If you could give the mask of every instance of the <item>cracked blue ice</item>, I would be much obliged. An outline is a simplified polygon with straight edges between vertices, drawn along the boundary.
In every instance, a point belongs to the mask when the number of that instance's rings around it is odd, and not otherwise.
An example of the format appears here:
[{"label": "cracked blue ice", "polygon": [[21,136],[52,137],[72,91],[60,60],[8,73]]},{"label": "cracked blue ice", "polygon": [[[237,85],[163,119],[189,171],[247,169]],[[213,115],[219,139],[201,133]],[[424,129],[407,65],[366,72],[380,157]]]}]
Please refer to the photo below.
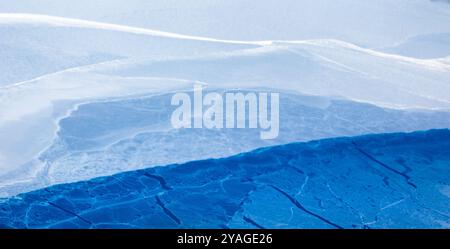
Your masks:
[{"label": "cracked blue ice", "polygon": [[58,185],[2,200],[0,204],[0,223],[2,227],[31,228],[448,228],[450,224],[450,201],[447,190],[450,185],[450,130],[431,130],[422,132],[383,134],[321,140],[304,143],[296,143],[260,149],[223,159],[197,161],[122,173],[75,183]]}]

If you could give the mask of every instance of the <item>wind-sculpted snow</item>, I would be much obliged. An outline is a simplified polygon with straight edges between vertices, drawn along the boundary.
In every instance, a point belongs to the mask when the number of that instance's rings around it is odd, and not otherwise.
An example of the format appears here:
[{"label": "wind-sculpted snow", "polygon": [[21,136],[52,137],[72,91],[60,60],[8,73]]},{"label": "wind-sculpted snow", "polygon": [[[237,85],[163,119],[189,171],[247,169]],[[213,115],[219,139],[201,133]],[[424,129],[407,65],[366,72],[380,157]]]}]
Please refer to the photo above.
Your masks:
[{"label": "wind-sculpted snow", "polygon": [[275,88],[307,94],[323,96],[340,96],[348,99],[370,103],[385,107],[398,108],[414,108],[441,109],[450,107],[450,70],[450,66],[438,60],[423,60],[382,53],[367,49],[363,49],[347,43],[333,40],[315,40],[317,41],[276,42],[271,46],[232,53],[224,53],[203,57],[162,60],[131,60],[104,64],[92,69],[95,72],[123,76],[142,76],[173,77],[200,81],[205,82],[214,87],[258,87]]},{"label": "wind-sculpted snow", "polygon": [[427,59],[438,58],[442,58],[450,56],[450,33],[440,33],[436,34],[432,34],[420,35],[414,37],[410,37],[405,41],[395,45],[396,46],[389,47],[382,49],[385,52],[397,54],[410,57]]},{"label": "wind-sculpted snow", "polygon": [[[448,4],[427,1],[383,0],[367,2],[345,0],[333,1],[280,1],[265,0],[256,6],[246,1],[216,1],[209,3],[197,1],[176,2],[107,1],[108,8],[103,1],[94,1],[89,5],[78,2],[69,5],[63,1],[24,5],[20,1],[0,3],[0,137],[0,196],[9,196],[59,183],[76,181],[146,167],[228,156],[265,146],[330,137],[439,128],[449,128],[450,88],[450,65],[447,56],[446,34],[450,33]],[[276,141],[259,141],[256,130],[175,130],[167,123],[173,108],[169,106],[171,93],[192,89],[194,83],[202,84],[209,89],[242,90],[268,89],[282,93],[281,120],[281,134]],[[430,58],[398,49],[401,44],[419,51]],[[417,38],[425,38],[427,44],[416,44]],[[195,145],[179,147],[180,143]]]},{"label": "wind-sculpted snow", "polygon": [[[338,136],[352,136],[364,134],[422,130],[450,127],[450,111],[408,111],[379,108],[375,106],[346,100],[304,95],[282,92],[280,100],[280,134],[275,140],[261,140],[257,129],[173,129],[169,118],[176,107],[170,105],[171,94],[162,94],[81,104],[68,115],[59,121],[56,133],[47,147],[34,158],[31,163],[15,170],[1,174],[2,183],[0,189],[1,196],[9,196],[55,184],[83,180],[151,166],[179,163],[202,159],[225,157],[266,146]],[[228,91],[221,89],[205,89],[205,94],[210,91]],[[17,155],[17,159],[24,159],[23,155]],[[28,144],[28,150],[32,148],[32,144]],[[248,89],[253,92],[258,89]]]},{"label": "wind-sculpted snow", "polygon": [[241,1],[217,0],[210,2],[193,0],[183,1],[144,1],[140,0],[126,1],[99,1],[85,0],[74,3],[66,0],[56,1],[41,0],[38,4],[20,0],[0,2],[0,58],[0,86],[28,80],[61,70],[124,58],[162,58],[198,55],[271,45],[273,41],[289,41],[331,39],[343,41],[366,48],[378,49],[408,56],[423,58],[448,57],[449,43],[440,36],[450,33],[450,4],[420,0],[380,0],[365,2],[350,0],[329,1],[303,0],[263,0],[255,4],[250,1]]},{"label": "wind-sculpted snow", "polygon": [[450,130],[432,130],[421,132],[372,135],[357,137],[337,138],[263,148],[227,158],[205,160],[128,172],[75,183],[58,185],[2,200],[0,204],[0,226],[14,228],[336,228],[450,228]]},{"label": "wind-sculpted snow", "polygon": [[[105,138],[95,133],[96,119],[82,130],[92,129],[93,138],[79,140],[79,146],[83,147],[79,155],[89,154],[83,167],[53,167],[63,163],[71,166],[74,159],[79,160],[78,156],[72,158],[73,146],[67,150],[53,146],[54,141],[58,145],[59,121],[70,116],[80,105],[96,102],[109,102],[118,98],[139,99],[143,96],[171,93],[192,88],[192,83],[201,82],[209,88],[238,89],[268,88],[272,91],[293,92],[322,96],[327,99],[340,98],[373,104],[384,107],[407,109],[415,108],[434,109],[448,109],[450,105],[450,66],[443,60],[424,60],[383,53],[334,40],[277,42],[255,48],[224,51],[237,45],[218,42],[211,43],[218,46],[214,53],[179,56],[169,48],[163,54],[173,54],[167,58],[163,56],[150,59],[129,58],[69,69],[30,80],[0,87],[0,140],[9,142],[0,144],[1,196],[27,191],[58,182],[86,179],[120,171],[142,167],[148,163],[170,164],[175,161],[161,161],[175,144],[171,140],[179,142],[188,139],[192,135],[177,137],[167,125],[148,131],[148,127],[157,125],[149,122],[145,112],[139,114],[147,127],[130,125],[125,116],[109,127],[124,125],[119,133],[106,132]],[[243,134],[223,136],[208,130],[198,131],[203,138],[229,141],[228,146],[217,146],[218,150],[208,149],[198,158],[192,158],[187,155],[199,155],[199,150],[176,151],[181,153],[176,162],[187,161],[208,157],[225,156],[254,148],[254,139],[243,145],[238,140]],[[303,140],[336,136],[366,134],[369,130],[354,127],[354,119],[350,119],[345,126],[351,127],[340,132],[341,123],[327,123],[324,131],[285,136]],[[449,128],[447,114],[426,120],[420,115],[416,118],[420,120],[415,128],[404,124],[391,129],[381,128],[375,132],[410,131],[417,129]],[[316,123],[305,123],[310,117],[307,112],[305,118],[289,109],[287,105],[284,112],[292,111],[281,128],[289,132],[310,131]],[[124,153],[125,157],[135,154],[132,159],[110,158],[117,151],[122,152],[121,145],[129,146],[126,139],[142,141],[135,145],[144,147],[135,153]],[[168,144],[151,162],[142,160],[139,153],[157,152],[142,144]],[[104,162],[117,159],[121,163],[102,164],[93,171],[90,165],[97,160]],[[191,53],[203,47],[200,41],[192,41]],[[167,96],[165,103],[153,103],[150,108],[156,109],[170,101]],[[108,112],[95,114],[93,110],[89,116],[108,116]],[[167,116],[174,110],[167,107],[161,115]],[[356,111],[349,108],[341,111],[349,114]],[[389,118],[385,123],[396,123],[393,118]],[[287,141],[279,140],[276,144],[295,141],[291,139]],[[96,42],[89,41],[97,52]],[[243,137],[253,137],[250,132]],[[96,143],[98,147],[86,148]],[[78,127],[78,123],[70,123],[74,127]],[[69,169],[65,173],[57,169]],[[403,130],[398,127],[411,127]],[[48,153],[56,148],[57,152]],[[123,167],[127,162],[130,167]],[[400,123],[408,123],[401,119]]]},{"label": "wind-sculpted snow", "polygon": [[222,43],[235,44],[262,45],[267,44],[263,42],[249,42],[234,40],[228,40],[216,39],[207,37],[193,36],[155,30],[122,25],[98,22],[83,20],[60,17],[42,15],[24,14],[6,13],[4,14],[0,14],[0,24],[31,24],[35,26],[43,25],[45,26],[66,27],[88,29],[111,31],[139,35],[151,36],[176,39],[187,40]]},{"label": "wind-sculpted snow", "polygon": [[205,55],[214,52],[222,52],[240,49],[259,47],[258,43],[251,43],[227,41],[223,42],[214,39],[176,34],[153,30],[103,23],[57,17],[22,14],[6,14],[0,13],[0,33],[3,37],[0,41],[0,55],[2,59],[0,63],[0,86],[33,79],[37,77],[67,69],[125,58],[163,58]]},{"label": "wind-sculpted snow", "polygon": [[95,0],[79,0],[75,2],[71,0],[41,0],[37,3],[32,3],[28,0],[0,1],[0,12],[27,13],[50,15],[118,24],[137,27],[161,30],[177,33],[232,40],[296,40],[332,38],[354,43],[366,47],[383,47],[391,45],[413,36],[424,34],[450,32],[450,5],[426,0],[373,0],[369,1],[349,0],[260,0],[256,3],[250,0],[215,0],[211,1],[191,0],[167,0],[163,1],[149,0],[111,0],[107,1]]}]

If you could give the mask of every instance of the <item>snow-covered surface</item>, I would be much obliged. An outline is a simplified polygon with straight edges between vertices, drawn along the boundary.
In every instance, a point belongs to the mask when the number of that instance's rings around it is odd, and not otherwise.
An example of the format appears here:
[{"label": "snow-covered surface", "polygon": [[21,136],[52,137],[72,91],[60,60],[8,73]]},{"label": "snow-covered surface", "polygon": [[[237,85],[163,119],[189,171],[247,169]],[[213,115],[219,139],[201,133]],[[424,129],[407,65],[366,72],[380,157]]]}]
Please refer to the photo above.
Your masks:
[{"label": "snow-covered surface", "polygon": [[157,36],[160,37],[190,40],[214,42],[231,43],[241,44],[264,45],[264,43],[258,42],[249,42],[217,39],[205,37],[185,35],[180,34],[148,29],[114,24],[97,22],[84,20],[60,17],[42,15],[13,13],[8,13],[4,14],[0,14],[0,24],[25,24],[41,25],[41,24],[59,27],[63,27],[82,28],[103,30],[114,31],[139,35]]},{"label": "snow-covered surface", "polygon": [[[446,34],[450,34],[450,5],[426,0],[368,1],[345,0],[329,1],[296,0],[232,1],[140,1],[56,1],[46,0],[34,1],[0,1],[0,195],[6,196],[57,183],[81,180],[154,165],[188,161],[203,158],[228,156],[260,146],[336,136],[449,127],[450,81],[449,45]],[[252,138],[252,132],[185,131],[176,134],[167,123],[167,115],[171,114],[169,93],[190,89],[195,81],[204,84],[210,89],[239,88],[249,90],[263,88],[290,94],[291,101],[283,108],[281,138],[266,144]],[[174,147],[194,138],[215,143],[203,143],[187,148]],[[333,114],[334,104],[337,99],[350,105]],[[158,123],[147,116],[158,115]],[[117,114],[120,119],[111,118],[111,113]]]},{"label": "snow-covered surface", "polygon": [[450,66],[439,60],[424,60],[383,53],[368,49],[364,49],[351,44],[334,40],[311,40],[307,41],[275,42],[271,45],[260,48],[202,57],[161,60],[136,60],[108,63],[99,66],[93,71],[123,76],[144,76],[173,77],[205,82],[214,87],[261,87],[276,88],[308,94],[323,96],[338,96],[358,101],[366,102],[389,108],[409,108],[448,109],[450,105]]},{"label": "snow-covered surface", "polygon": [[198,36],[212,37],[231,40],[296,40],[332,38],[342,40],[363,46],[374,47],[388,46],[410,37],[421,34],[440,33],[450,33],[450,4],[425,0],[377,0],[369,1],[347,0],[262,0],[256,2],[252,0],[185,0],[181,2],[177,0],[131,0],[124,2],[120,0],[42,0],[35,2],[24,0],[0,1],[0,12],[25,13],[40,14],[104,22]]},{"label": "snow-covered surface", "polygon": [[210,38],[188,36],[153,30],[73,19],[29,14],[0,14],[0,32],[3,38],[0,42],[0,53],[3,59],[0,63],[0,73],[4,76],[0,80],[0,86],[32,79],[36,77],[66,69],[124,58],[166,58],[176,56],[195,56],[207,54],[213,52],[220,52],[254,47],[261,44],[257,42],[251,43],[232,41],[222,41]]},{"label": "snow-covered surface", "polygon": [[[79,105],[119,98],[129,98],[191,89],[194,82],[201,82],[212,88],[240,88],[247,89],[264,88],[320,96],[330,99],[340,98],[392,108],[403,109],[421,108],[430,111],[441,109],[445,111],[450,105],[450,66],[439,60],[423,60],[386,54],[332,40],[316,40],[297,42],[275,42],[271,45],[231,52],[227,51],[217,52],[212,55],[184,56],[180,58],[126,59],[71,69],[43,76],[33,80],[16,83],[0,88],[0,139],[9,143],[1,143],[0,148],[2,157],[0,161],[3,195],[25,191],[29,186],[37,187],[59,182],[78,180],[143,167],[142,158],[147,157],[154,151],[144,149],[133,159],[127,157],[114,159],[115,153],[104,149],[96,153],[80,154],[88,157],[85,164],[79,164],[80,160],[72,157],[55,160],[42,160],[42,153],[58,141],[61,125],[60,120],[72,115]],[[169,132],[171,127],[167,124],[158,131],[166,131],[164,146],[160,147],[164,153],[151,155],[153,160],[144,160],[147,164],[160,162],[169,163],[212,157],[226,156],[253,148],[262,143],[252,140],[241,142],[243,136],[232,136],[231,141],[213,151],[198,147],[177,149],[177,155],[166,157],[167,149],[180,144]],[[448,114],[439,119],[428,119],[419,121],[424,125],[417,125],[417,129],[443,128],[450,127]],[[116,125],[120,123],[127,137],[137,132],[129,122],[130,116],[123,115]],[[78,123],[73,125],[90,136],[93,141],[102,134],[95,134],[98,120],[81,129]],[[282,128],[296,133],[305,126],[305,122],[294,122]],[[335,129],[334,124],[330,123],[331,130],[326,136],[348,135]],[[323,138],[312,133],[301,137],[291,135],[291,140],[300,139]],[[165,100],[147,108],[159,108],[170,103],[170,94]],[[379,129],[379,132],[402,131],[399,126],[392,129]],[[126,163],[108,165],[107,160],[121,160]],[[294,114],[290,118],[281,112],[284,119],[307,118]],[[105,136],[116,135],[116,130],[105,130]],[[218,135],[206,134],[203,139],[217,139]],[[146,137],[146,143],[157,144],[153,137]],[[185,131],[192,134],[184,139],[188,140],[195,136],[195,131]],[[174,108],[164,108],[165,115],[169,115]],[[140,120],[145,121],[147,117],[141,115]],[[388,119],[382,121],[391,122],[396,119]],[[79,143],[90,144],[85,140]],[[355,112],[349,108],[346,112]],[[355,132],[350,135],[363,134]],[[106,161],[98,162],[99,158]],[[106,113],[92,115],[107,115]]]},{"label": "snow-covered surface", "polygon": [[398,54],[411,57],[426,59],[438,58],[442,58],[450,55],[450,33],[438,33],[436,34],[419,35],[407,39],[407,40],[393,46],[382,49],[381,50],[385,52]]}]

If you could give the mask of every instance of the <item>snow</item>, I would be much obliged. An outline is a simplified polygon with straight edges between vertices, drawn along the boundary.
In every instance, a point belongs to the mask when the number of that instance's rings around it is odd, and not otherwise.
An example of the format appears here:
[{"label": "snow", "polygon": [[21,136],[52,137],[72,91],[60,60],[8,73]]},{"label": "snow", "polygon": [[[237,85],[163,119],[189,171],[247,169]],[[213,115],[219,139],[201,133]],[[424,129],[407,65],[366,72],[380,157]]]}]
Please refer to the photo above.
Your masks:
[{"label": "snow", "polygon": [[74,2],[70,0],[42,0],[37,3],[32,3],[26,0],[17,0],[13,2],[7,1],[0,3],[0,12],[41,14],[110,23],[136,27],[168,31],[176,33],[230,40],[294,40],[317,39],[337,39],[342,40],[366,47],[385,47],[416,35],[436,33],[450,33],[450,5],[445,3],[422,0],[378,0],[368,1],[346,0],[261,0],[256,3],[251,0],[214,0],[210,1],[194,0],[186,0],[182,2],[175,0],[158,1],[152,0],[130,0],[125,3],[120,0],[81,0]]},{"label": "snow", "polygon": [[42,15],[7,13],[5,14],[0,14],[0,24],[24,24],[24,23],[36,25],[45,24],[53,26],[61,27],[84,28],[104,30],[121,32],[142,35],[156,36],[168,38],[191,40],[202,41],[238,44],[261,45],[268,44],[264,42],[251,42],[228,40],[224,40],[205,37],[192,36],[154,30],[121,25],[97,22],[75,19]]},{"label": "snow", "polygon": [[0,86],[28,80],[67,69],[90,65],[113,60],[134,57],[166,58],[173,56],[196,56],[213,52],[226,51],[255,47],[246,43],[238,44],[232,41],[228,42],[210,41],[206,38],[186,36],[157,31],[110,24],[63,18],[23,14],[0,14],[0,28],[3,38],[0,42],[0,55],[5,59],[0,62],[0,73],[4,76],[0,80]]},{"label": "snow", "polygon": [[450,33],[438,33],[436,34],[432,34],[420,35],[409,38],[407,40],[393,46],[381,49],[381,50],[385,52],[398,54],[411,57],[424,59],[441,58],[446,57],[450,55],[450,46],[447,44],[450,44]]},{"label": "snow", "polygon": [[97,68],[98,72],[126,76],[145,76],[172,77],[205,82],[214,87],[267,87],[299,92],[312,95],[325,96],[338,96],[357,101],[366,102],[389,108],[411,108],[444,109],[449,108],[450,96],[446,93],[450,92],[450,66],[439,60],[423,60],[395,55],[391,55],[359,47],[343,42],[332,40],[313,40],[296,42],[276,42],[271,46],[232,53],[224,53],[207,57],[160,60],[147,59],[108,63]]},{"label": "snow", "polygon": [[[253,1],[171,1],[157,2],[136,0],[128,1],[60,1],[42,0],[39,4],[20,0],[0,3],[0,142],[0,196],[8,196],[55,184],[83,180],[124,171],[201,159],[229,156],[263,146],[330,137],[437,128],[449,128],[450,88],[450,69],[447,36],[450,32],[450,4],[422,0],[326,1],[264,0],[255,5]],[[194,82],[201,82],[210,90],[243,89],[247,91],[266,89],[284,93],[287,104],[282,113],[282,134],[279,139],[265,144],[255,138],[253,132],[175,131],[167,124],[167,117],[172,111],[168,105],[171,92],[190,90]],[[178,144],[185,144],[197,137],[201,142],[189,148],[178,148]]]}]

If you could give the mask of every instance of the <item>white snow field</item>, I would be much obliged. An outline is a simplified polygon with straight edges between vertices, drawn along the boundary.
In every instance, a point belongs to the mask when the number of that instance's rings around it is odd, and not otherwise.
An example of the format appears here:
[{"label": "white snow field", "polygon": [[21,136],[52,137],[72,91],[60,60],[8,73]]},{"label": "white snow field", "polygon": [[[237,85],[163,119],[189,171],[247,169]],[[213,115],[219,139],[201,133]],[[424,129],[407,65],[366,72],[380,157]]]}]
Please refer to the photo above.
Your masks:
[{"label": "white snow field", "polygon": [[258,1],[248,0],[186,0],[182,1],[176,0],[155,1],[149,0],[129,0],[125,2],[121,0],[42,0],[36,1],[22,0],[8,1],[2,0],[0,4],[0,12],[9,13],[30,13],[65,17],[160,30],[177,33],[231,40],[286,40],[325,39],[337,39],[342,40],[366,47],[379,47],[392,45],[411,37],[421,34],[444,33],[450,33],[450,4],[446,3],[427,0],[377,0],[369,1],[347,0],[262,0]]},{"label": "white snow field", "polygon": [[223,51],[254,47],[253,43],[247,44],[243,42],[219,42],[214,39],[187,36],[158,31],[118,25],[57,17],[27,14],[0,14],[0,32],[4,38],[0,40],[0,55],[4,58],[0,63],[0,72],[3,76],[0,80],[0,86],[27,80],[47,74],[70,68],[123,58],[149,57],[154,58],[160,57],[165,58],[172,56],[190,56],[218,51]]},{"label": "white snow field", "polygon": [[[214,157],[224,157],[263,146],[330,137],[450,127],[450,44],[446,42],[450,31],[450,4],[423,0],[331,1],[252,1],[138,1],[35,1],[0,1],[0,196],[8,196],[57,183],[77,181],[134,169]],[[209,90],[218,89],[223,92],[232,89],[275,91],[282,93],[280,138],[272,141],[260,141],[257,135],[258,131],[192,130],[173,130],[168,120],[174,107],[170,106],[170,94],[177,91],[189,91],[195,82],[204,84]]]},{"label": "white snow field", "polygon": [[450,55],[450,33],[439,33],[433,34],[420,35],[408,38],[407,40],[393,46],[387,47],[379,50],[381,50],[385,52],[398,54],[417,58],[426,59],[439,58],[444,57]]}]

